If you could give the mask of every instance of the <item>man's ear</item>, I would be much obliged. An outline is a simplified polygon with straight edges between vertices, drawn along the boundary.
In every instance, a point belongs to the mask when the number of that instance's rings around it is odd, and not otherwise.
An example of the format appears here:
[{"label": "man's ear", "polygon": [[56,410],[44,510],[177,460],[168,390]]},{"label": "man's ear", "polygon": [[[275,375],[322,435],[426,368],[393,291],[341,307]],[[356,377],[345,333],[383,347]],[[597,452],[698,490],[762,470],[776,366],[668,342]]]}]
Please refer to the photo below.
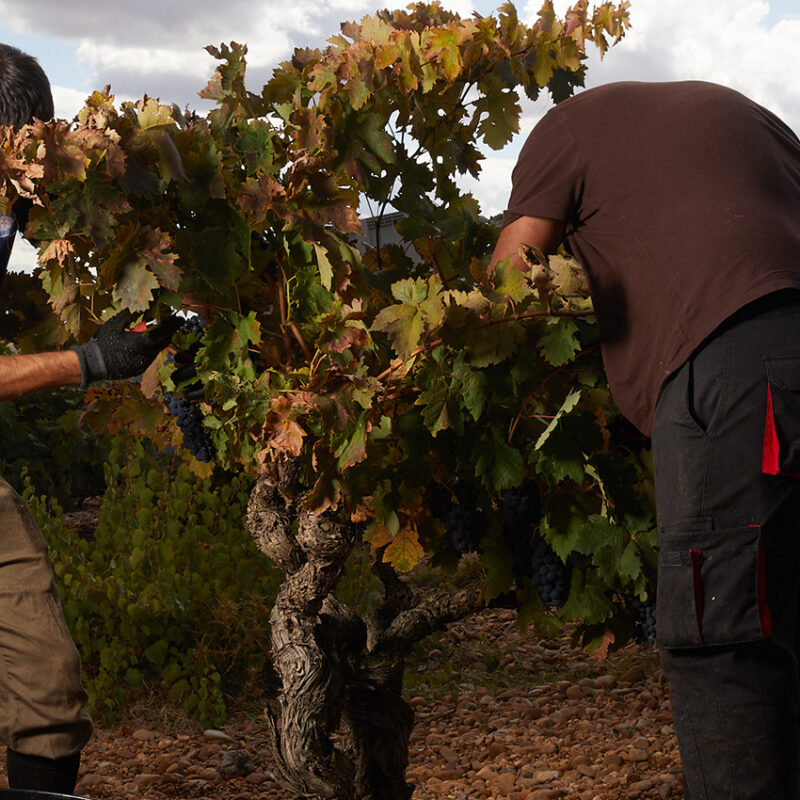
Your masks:
[{"label": "man's ear", "polygon": [[24,235],[27,225],[30,211],[34,203],[29,198],[18,198],[14,204],[12,210],[17,222],[17,229]]}]

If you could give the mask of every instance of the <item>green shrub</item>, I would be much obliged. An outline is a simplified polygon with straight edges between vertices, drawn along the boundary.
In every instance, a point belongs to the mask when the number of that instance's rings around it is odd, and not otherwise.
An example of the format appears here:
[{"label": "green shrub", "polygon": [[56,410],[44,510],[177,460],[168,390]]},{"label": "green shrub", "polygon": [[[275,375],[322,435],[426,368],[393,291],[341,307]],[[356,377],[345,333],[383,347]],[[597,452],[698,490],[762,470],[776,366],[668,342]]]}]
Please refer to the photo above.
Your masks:
[{"label": "green shrub", "polygon": [[110,447],[110,437],[98,437],[88,428],[79,425],[83,410],[83,389],[66,388],[58,390],[35,393],[18,399],[0,402],[0,474],[20,493],[23,489],[23,473],[27,472],[36,494],[56,499],[61,506],[72,508],[82,498],[103,494],[104,484],[103,466]]},{"label": "green shrub", "polygon": [[269,658],[269,614],[280,578],[278,570],[256,549],[242,522],[252,481],[243,475],[220,474],[206,480],[195,477],[185,463],[157,457],[144,442],[119,436],[113,440],[105,470],[107,485],[94,538],[82,538],[65,525],[59,506],[36,495],[29,482],[23,493],[47,538],[67,621],[83,659],[90,713],[107,722],[143,689],[159,684],[203,725],[220,725],[226,715],[225,696],[262,691],[273,682]]}]

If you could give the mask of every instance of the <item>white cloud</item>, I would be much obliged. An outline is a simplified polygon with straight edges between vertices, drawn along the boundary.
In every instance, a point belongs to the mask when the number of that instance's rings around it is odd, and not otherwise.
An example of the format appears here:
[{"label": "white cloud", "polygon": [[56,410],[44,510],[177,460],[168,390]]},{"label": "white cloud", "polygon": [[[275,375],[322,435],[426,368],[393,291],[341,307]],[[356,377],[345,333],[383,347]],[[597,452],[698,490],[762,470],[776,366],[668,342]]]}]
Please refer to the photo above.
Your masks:
[{"label": "white cloud", "polygon": [[479,199],[482,215],[489,217],[505,211],[511,185],[511,173],[516,161],[515,157],[507,157],[495,156],[483,162],[483,170],[478,178],[474,178],[470,175],[459,176],[457,183],[461,190],[470,192]]},{"label": "white cloud", "polygon": [[9,264],[9,269],[15,272],[33,273],[38,264],[37,258],[38,252],[28,241],[18,234],[15,240]]},{"label": "white cloud", "polygon": [[172,72],[194,77],[199,81],[208,76],[209,72],[213,68],[210,58],[191,51],[169,48],[136,47],[132,46],[100,43],[84,39],[78,49],[78,56],[80,60],[91,65],[99,73],[123,69],[127,70],[138,75],[163,72]]},{"label": "white cloud", "polygon": [[51,89],[54,101],[55,115],[58,118],[70,120],[74,118],[83,106],[88,94],[87,92],[74,89],[67,87],[51,84]]},{"label": "white cloud", "polygon": [[[268,78],[273,66],[289,56],[294,46],[322,46],[344,20],[357,20],[387,4],[376,0],[229,0],[222,6],[209,0],[107,0],[103,5],[91,0],[56,3],[51,0],[0,0],[0,17],[6,27],[34,34],[46,49],[48,36],[75,41],[77,58],[92,72],[88,90],[110,83],[118,99],[139,98],[145,93],[202,110],[206,108],[196,95],[214,70],[215,62],[204,50],[205,45],[235,40],[248,43],[249,84],[255,90]],[[691,79],[712,80],[736,88],[781,115],[792,128],[800,132],[800,84],[792,79],[800,72],[800,22],[794,0],[781,4],[771,0],[631,0],[632,29],[602,62],[590,45],[587,86],[621,80],[653,81]],[[551,104],[546,95],[535,104],[525,103],[522,132],[502,154],[488,153],[481,180],[469,184],[488,213],[503,205],[501,185],[528,131]],[[58,115],[71,118],[89,91],[65,86],[52,74]],[[444,0],[444,5],[466,17],[476,6],[482,14],[492,13],[501,0]],[[521,18],[529,22],[537,17],[542,0],[517,0]],[[555,0],[556,11],[563,13],[573,0]],[[407,0],[389,0],[390,7],[404,7]]]}]

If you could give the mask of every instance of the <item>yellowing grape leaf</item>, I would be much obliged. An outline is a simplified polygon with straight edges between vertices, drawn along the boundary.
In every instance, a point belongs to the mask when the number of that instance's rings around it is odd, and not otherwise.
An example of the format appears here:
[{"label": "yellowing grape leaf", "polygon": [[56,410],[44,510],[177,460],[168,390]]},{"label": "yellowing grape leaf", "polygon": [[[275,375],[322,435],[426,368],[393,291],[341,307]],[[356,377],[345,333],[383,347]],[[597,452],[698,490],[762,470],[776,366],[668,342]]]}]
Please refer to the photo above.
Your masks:
[{"label": "yellowing grape leaf", "polygon": [[171,106],[160,105],[156,99],[145,96],[144,98],[136,103],[134,107],[139,128],[144,131],[153,129],[174,127],[175,123]]},{"label": "yellowing grape leaf", "polygon": [[321,282],[324,287],[329,290],[331,289],[333,274],[333,268],[326,252],[325,248],[318,244],[314,243],[314,249],[316,256]]},{"label": "yellowing grape leaf", "polygon": [[417,529],[410,527],[403,527],[384,551],[383,560],[402,572],[408,572],[416,566],[424,554],[424,550],[420,543]]}]

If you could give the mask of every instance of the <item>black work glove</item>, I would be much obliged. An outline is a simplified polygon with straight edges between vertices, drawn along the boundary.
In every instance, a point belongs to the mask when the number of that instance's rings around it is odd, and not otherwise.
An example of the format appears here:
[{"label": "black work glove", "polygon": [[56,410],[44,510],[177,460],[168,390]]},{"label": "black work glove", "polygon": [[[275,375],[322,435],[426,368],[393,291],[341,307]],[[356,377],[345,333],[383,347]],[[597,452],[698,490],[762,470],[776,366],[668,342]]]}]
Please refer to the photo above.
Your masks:
[{"label": "black work glove", "polygon": [[82,381],[81,386],[86,387],[90,382],[107,379],[113,380],[134,377],[143,373],[162,349],[168,345],[172,337],[184,321],[174,315],[153,328],[141,333],[125,330],[133,317],[129,311],[124,310],[100,327],[86,344],[73,346],[80,360]]}]

